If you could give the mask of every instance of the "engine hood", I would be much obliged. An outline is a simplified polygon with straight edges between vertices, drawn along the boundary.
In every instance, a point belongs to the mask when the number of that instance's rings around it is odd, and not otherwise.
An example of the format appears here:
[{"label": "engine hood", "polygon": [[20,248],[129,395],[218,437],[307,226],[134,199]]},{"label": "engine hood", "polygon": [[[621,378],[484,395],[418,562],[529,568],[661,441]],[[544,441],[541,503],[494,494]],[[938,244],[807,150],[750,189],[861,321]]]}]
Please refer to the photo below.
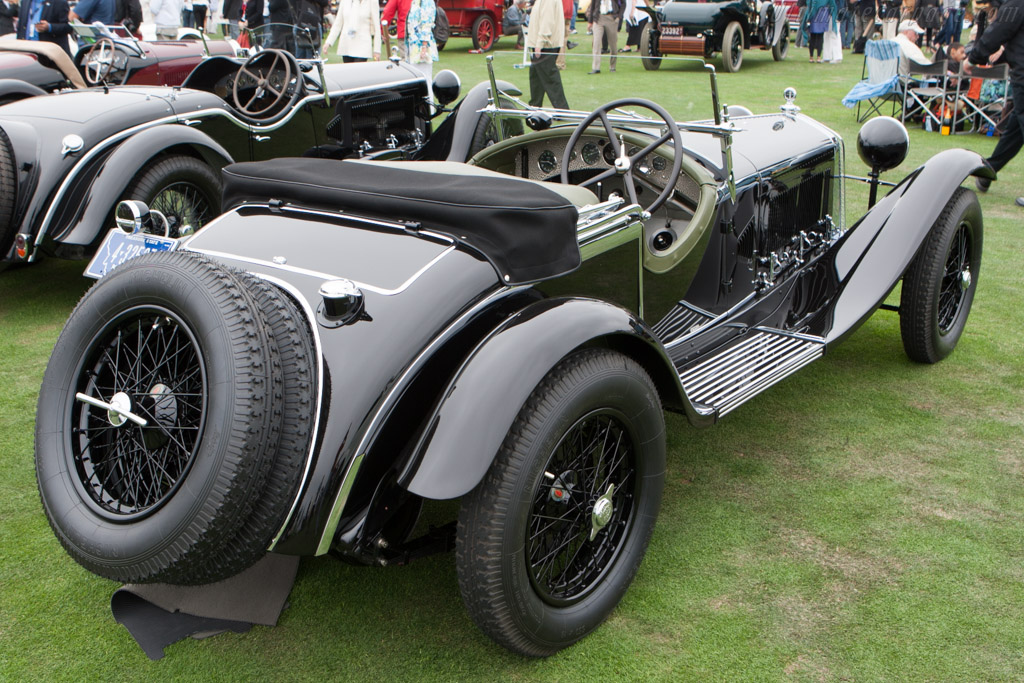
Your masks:
[{"label": "engine hood", "polygon": [[171,105],[171,89],[163,87],[144,88],[127,86],[111,88],[106,92],[101,88],[64,92],[50,96],[31,98],[6,105],[0,112],[0,118],[25,118],[53,120],[84,125],[101,117],[122,128],[171,115],[175,112]]}]

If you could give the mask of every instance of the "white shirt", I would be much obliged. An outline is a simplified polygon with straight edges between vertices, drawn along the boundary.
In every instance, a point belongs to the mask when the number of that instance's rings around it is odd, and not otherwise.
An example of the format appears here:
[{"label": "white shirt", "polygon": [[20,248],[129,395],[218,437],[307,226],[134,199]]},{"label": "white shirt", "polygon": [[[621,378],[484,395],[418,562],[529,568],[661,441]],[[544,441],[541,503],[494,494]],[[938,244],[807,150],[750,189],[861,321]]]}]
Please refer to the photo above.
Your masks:
[{"label": "white shirt", "polygon": [[181,26],[181,15],[183,4],[183,0],[150,0],[150,10],[154,16],[154,22],[157,27],[171,27],[176,28]]},{"label": "white shirt", "polygon": [[899,73],[902,75],[908,75],[910,65],[907,59],[918,64],[927,65],[932,64],[932,60],[924,55],[920,47],[902,33],[896,36],[895,40],[900,47],[901,55],[899,66]]}]

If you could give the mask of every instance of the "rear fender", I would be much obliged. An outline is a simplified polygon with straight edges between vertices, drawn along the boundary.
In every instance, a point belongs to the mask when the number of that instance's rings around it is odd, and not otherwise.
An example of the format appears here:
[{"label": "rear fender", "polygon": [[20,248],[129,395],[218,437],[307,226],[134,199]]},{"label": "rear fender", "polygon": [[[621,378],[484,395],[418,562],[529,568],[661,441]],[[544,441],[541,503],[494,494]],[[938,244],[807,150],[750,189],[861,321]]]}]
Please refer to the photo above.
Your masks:
[{"label": "rear fender", "polygon": [[25,81],[14,79],[0,79],[0,101],[6,102],[24,98],[48,94],[46,91],[36,86]]},{"label": "rear fender", "polygon": [[561,298],[540,300],[510,317],[482,340],[449,382],[398,482],[411,492],[429,499],[447,499],[461,496],[473,489],[484,476],[521,408],[545,375],[567,354],[584,346],[606,346],[625,352],[643,365],[653,379],[665,404],[687,404],[673,367],[662,347],[639,319],[625,309],[599,300]]},{"label": "rear fender", "polygon": [[60,243],[67,244],[89,245],[109,226],[105,224],[113,209],[129,185],[153,157],[170,148],[178,146],[187,146],[202,156],[205,162],[217,170],[234,161],[223,147],[201,131],[183,125],[166,124],[144,130],[130,137],[111,154],[92,180],[85,208],[78,215],[78,219],[68,226],[57,226],[51,232]]},{"label": "rear fender", "polygon": [[962,149],[950,149],[937,154],[905,178],[880,201],[845,234],[835,253],[834,265],[840,286],[833,310],[831,331],[825,336],[828,343],[837,342],[855,329],[876,310],[906,271],[954,190],[970,175],[994,179],[995,174],[978,153]]}]

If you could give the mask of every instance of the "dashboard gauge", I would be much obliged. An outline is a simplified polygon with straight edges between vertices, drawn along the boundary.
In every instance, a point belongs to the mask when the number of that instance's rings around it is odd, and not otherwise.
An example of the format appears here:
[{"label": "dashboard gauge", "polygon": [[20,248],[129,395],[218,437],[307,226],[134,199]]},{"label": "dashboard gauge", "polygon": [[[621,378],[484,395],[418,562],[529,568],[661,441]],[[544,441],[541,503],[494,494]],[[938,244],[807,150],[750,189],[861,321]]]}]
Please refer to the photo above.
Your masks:
[{"label": "dashboard gauge", "polygon": [[597,145],[592,142],[584,144],[582,151],[582,158],[584,163],[588,166],[593,166],[599,163],[600,159],[600,151]]},{"label": "dashboard gauge", "polygon": [[557,170],[558,166],[557,159],[552,151],[548,150],[544,150],[538,157],[538,169],[545,175],[551,175]]},{"label": "dashboard gauge", "polygon": [[604,146],[603,153],[603,157],[606,163],[610,165],[614,165],[616,157],[615,146],[610,142]]},{"label": "dashboard gauge", "polygon": [[667,167],[667,163],[664,157],[659,156],[655,155],[652,161],[653,168],[657,171],[663,171]]}]

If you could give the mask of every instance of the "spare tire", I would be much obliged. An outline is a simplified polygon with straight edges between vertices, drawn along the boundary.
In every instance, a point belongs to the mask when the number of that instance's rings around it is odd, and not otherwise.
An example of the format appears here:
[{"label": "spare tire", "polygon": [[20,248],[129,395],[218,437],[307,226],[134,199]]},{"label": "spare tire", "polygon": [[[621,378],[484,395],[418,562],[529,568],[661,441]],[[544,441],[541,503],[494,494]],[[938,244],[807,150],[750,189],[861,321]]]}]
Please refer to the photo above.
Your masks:
[{"label": "spare tire", "polygon": [[229,577],[252,564],[264,551],[266,533],[249,529],[268,482],[281,436],[283,377],[277,345],[270,339],[260,304],[236,275],[205,257],[187,252],[148,254],[129,261],[98,282],[77,305],[58,340],[46,370],[37,409],[35,458],[38,484],[45,512],[59,540],[75,560],[98,575],[124,582],[206,583]]},{"label": "spare tire", "polygon": [[17,232],[17,226],[14,220],[14,211],[17,193],[17,185],[16,164],[12,146],[8,137],[4,131],[0,128],[0,258],[6,256],[10,250]]}]

